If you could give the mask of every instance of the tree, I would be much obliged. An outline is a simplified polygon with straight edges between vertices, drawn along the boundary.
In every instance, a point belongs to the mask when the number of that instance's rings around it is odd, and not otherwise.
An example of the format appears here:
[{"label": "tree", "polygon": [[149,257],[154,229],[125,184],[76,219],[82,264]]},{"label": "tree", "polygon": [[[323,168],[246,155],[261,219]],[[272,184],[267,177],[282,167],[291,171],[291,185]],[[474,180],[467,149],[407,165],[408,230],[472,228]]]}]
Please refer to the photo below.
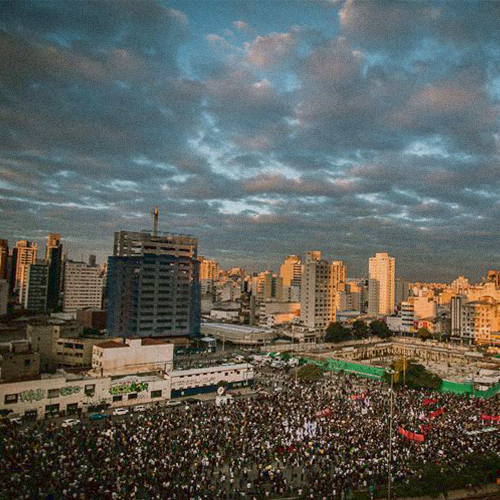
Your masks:
[{"label": "tree", "polygon": [[[423,365],[417,364],[407,360],[399,359],[392,364],[392,367],[395,372],[393,380],[395,385],[401,385],[405,377],[407,386],[414,389],[426,388],[431,389],[439,389],[442,384],[442,379],[438,376],[427,370]],[[390,380],[390,375],[386,373],[385,375],[385,379],[389,384]],[[406,374],[404,378],[403,374],[406,367]]]},{"label": "tree", "polygon": [[318,365],[311,363],[307,363],[309,364],[304,365],[298,369],[297,376],[300,379],[304,381],[315,381],[323,379],[323,373],[324,369]]},{"label": "tree", "polygon": [[387,338],[391,336],[392,334],[391,330],[388,328],[386,323],[382,321],[377,320],[370,322],[370,331],[372,335],[374,335],[378,336],[382,338]]},{"label": "tree", "polygon": [[353,323],[352,332],[354,338],[366,338],[368,337],[370,332],[368,327],[364,321],[358,319]]},{"label": "tree", "polygon": [[418,330],[417,334],[420,339],[424,341],[428,339],[432,338],[432,335],[427,328],[426,328],[423,327]]},{"label": "tree", "polygon": [[334,322],[329,325],[326,331],[325,341],[330,342],[334,342],[336,343],[348,340],[350,340],[352,337],[351,331],[347,328],[343,326],[340,322]]}]

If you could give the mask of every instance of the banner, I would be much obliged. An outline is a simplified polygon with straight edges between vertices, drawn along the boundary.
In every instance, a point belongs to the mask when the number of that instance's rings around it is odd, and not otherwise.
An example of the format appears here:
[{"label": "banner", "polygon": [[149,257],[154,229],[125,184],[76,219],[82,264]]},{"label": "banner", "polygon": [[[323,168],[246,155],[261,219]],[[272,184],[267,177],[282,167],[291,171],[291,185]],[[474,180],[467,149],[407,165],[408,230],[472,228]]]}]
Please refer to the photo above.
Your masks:
[{"label": "banner", "polygon": [[324,417],[329,416],[331,412],[329,408],[326,408],[326,409],[318,411],[316,414],[316,417],[320,418]]},{"label": "banner", "polygon": [[428,404],[433,404],[437,402],[437,399],[435,398],[431,399],[429,398],[425,398],[423,401],[422,405],[425,406],[430,405]]},{"label": "banner", "polygon": [[436,418],[438,416],[444,413],[445,413],[445,408],[442,408],[430,413],[429,416],[430,419]]},{"label": "banner", "polygon": [[424,435],[411,432],[412,431],[407,431],[401,427],[399,427],[398,432],[404,437],[409,440],[414,440],[419,442],[423,442],[424,440]]},{"label": "banner", "polygon": [[482,414],[481,416],[482,420],[488,421],[499,422],[500,422],[500,416],[494,416]]}]

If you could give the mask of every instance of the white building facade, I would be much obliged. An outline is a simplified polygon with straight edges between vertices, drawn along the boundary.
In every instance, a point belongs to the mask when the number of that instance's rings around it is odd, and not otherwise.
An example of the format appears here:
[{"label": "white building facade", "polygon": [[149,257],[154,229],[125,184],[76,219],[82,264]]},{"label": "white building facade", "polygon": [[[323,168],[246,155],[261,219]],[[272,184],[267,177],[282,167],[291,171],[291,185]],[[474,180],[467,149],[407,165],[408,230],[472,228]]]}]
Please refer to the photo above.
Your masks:
[{"label": "white building facade", "polygon": [[63,312],[72,312],[88,308],[100,309],[102,306],[103,282],[103,276],[101,270],[98,266],[93,266],[83,262],[65,261],[63,293]]}]

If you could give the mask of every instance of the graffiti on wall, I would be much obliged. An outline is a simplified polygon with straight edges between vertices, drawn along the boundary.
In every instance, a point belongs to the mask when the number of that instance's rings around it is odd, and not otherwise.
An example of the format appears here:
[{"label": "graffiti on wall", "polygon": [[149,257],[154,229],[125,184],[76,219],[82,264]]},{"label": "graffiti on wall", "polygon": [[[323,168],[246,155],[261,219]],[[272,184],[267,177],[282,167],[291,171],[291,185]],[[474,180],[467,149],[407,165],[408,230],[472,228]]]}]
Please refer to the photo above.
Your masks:
[{"label": "graffiti on wall", "polygon": [[24,391],[19,394],[19,397],[20,401],[26,402],[39,401],[45,397],[45,391],[41,389],[37,389],[35,390],[30,390]]},{"label": "graffiti on wall", "polygon": [[60,389],[60,395],[63,396],[68,396],[80,392],[81,388],[80,386],[71,386],[69,387],[64,387]]},{"label": "graffiti on wall", "polygon": [[110,388],[109,392],[113,395],[119,395],[137,392],[147,391],[148,387],[148,383],[144,382],[137,382],[133,381],[135,382],[121,384]]}]

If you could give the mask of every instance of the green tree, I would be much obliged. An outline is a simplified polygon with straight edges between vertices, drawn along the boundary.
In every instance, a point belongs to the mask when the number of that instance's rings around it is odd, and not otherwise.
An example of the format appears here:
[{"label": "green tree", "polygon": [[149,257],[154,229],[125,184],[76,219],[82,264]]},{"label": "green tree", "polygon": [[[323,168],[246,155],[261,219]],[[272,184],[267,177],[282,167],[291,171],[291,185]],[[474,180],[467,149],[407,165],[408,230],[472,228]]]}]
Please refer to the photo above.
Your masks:
[{"label": "green tree", "polygon": [[[406,379],[406,385],[411,388],[416,389],[424,388],[433,389],[439,389],[442,384],[442,379],[438,376],[427,370],[423,365],[417,364],[407,360],[406,361],[401,358],[393,363],[392,367],[395,372],[393,381],[395,385],[399,385],[403,384],[403,380]],[[390,375],[385,373],[385,380],[390,384]],[[403,374],[406,367],[406,374],[404,378]]]},{"label": "green tree", "polygon": [[364,321],[357,319],[359,320],[354,321],[352,329],[352,333],[354,338],[366,338],[368,337],[370,332],[368,327],[366,323]]},{"label": "green tree", "polygon": [[374,335],[378,336],[382,338],[387,338],[391,336],[392,334],[391,330],[388,328],[386,323],[382,321],[377,320],[370,322],[370,331],[372,335]]},{"label": "green tree", "polygon": [[432,338],[432,335],[427,328],[426,328],[423,327],[418,330],[417,334],[420,339],[425,341],[426,340]]},{"label": "green tree", "polygon": [[312,363],[307,363],[309,364],[304,365],[298,369],[297,376],[300,379],[304,381],[316,381],[322,379],[324,370],[323,368],[317,365]]},{"label": "green tree", "polygon": [[347,328],[343,326],[340,322],[334,322],[329,325],[326,331],[325,341],[330,342],[336,342],[334,343],[350,340],[352,337],[351,331]]}]

